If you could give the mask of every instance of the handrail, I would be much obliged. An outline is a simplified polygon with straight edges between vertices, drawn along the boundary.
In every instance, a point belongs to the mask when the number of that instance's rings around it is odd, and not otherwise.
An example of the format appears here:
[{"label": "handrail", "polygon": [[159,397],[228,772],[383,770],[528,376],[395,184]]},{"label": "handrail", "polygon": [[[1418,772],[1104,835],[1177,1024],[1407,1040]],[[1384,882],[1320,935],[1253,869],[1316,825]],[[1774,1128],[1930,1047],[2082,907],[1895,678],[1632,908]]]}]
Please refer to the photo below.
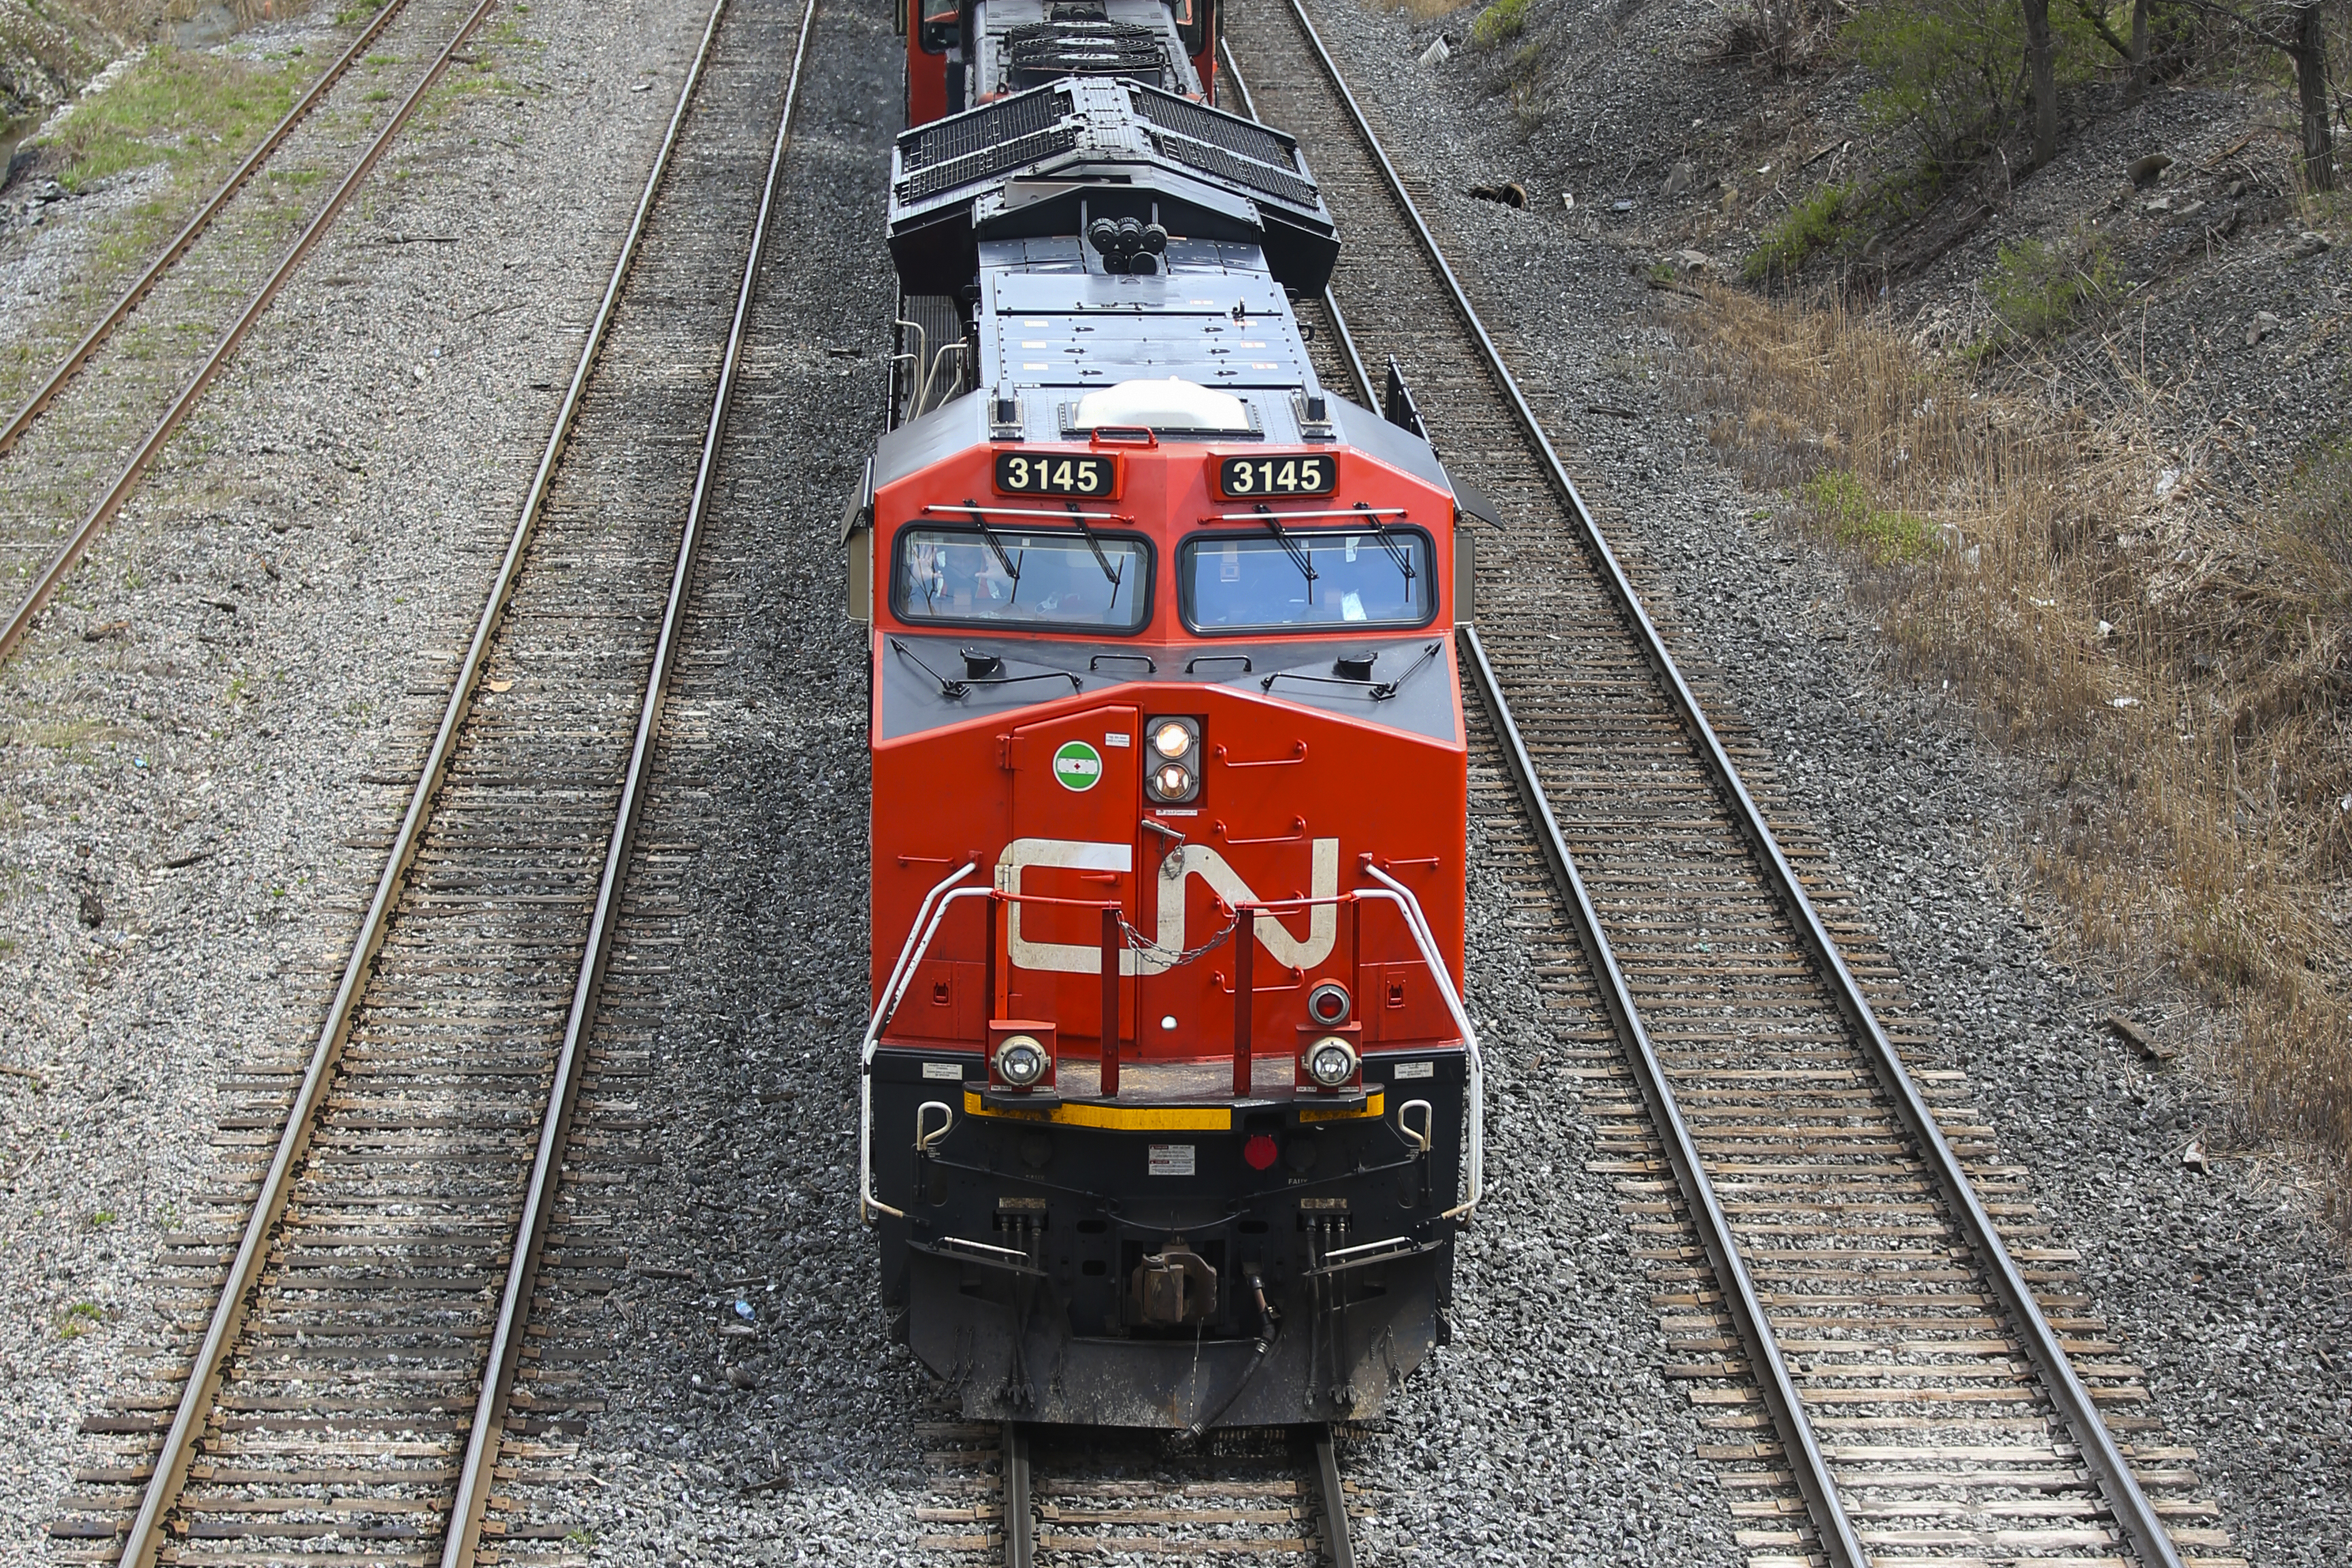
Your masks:
[{"label": "handrail", "polygon": [[1308,837],[1307,826],[1303,816],[1294,816],[1289,833],[1267,837],[1243,838],[1232,837],[1226,822],[1221,818],[1213,820],[1211,835],[1221,839],[1230,847],[1247,847],[1297,842]]},{"label": "handrail", "polygon": [[881,1034],[894,1015],[950,905],[961,900],[980,898],[1012,902],[1039,903],[1098,910],[1119,907],[1101,900],[1079,900],[1004,892],[992,887],[958,889],[955,885],[977,868],[977,862],[967,862],[933,887],[921,902],[882,996],[876,1006],[861,1043],[859,1195],[861,1222],[870,1223],[870,1210],[904,1219],[904,1212],[881,1202],[873,1193],[871,1152],[872,1109],[871,1068]]},{"label": "handrail", "polygon": [[1210,522],[1264,522],[1268,517],[1286,521],[1300,519],[1361,519],[1389,517],[1405,518],[1410,514],[1406,508],[1360,508],[1275,512],[1264,510],[1238,513],[1204,513],[1201,521]]},{"label": "handrail", "polygon": [[[1294,740],[1293,754],[1288,757],[1262,760],[1238,761],[1232,758],[1226,747],[1221,744],[1214,747],[1212,753],[1215,760],[1227,768],[1244,769],[1297,765],[1304,762],[1308,754],[1307,742],[1303,739]],[[1244,673],[1255,673],[1246,669]]]},{"label": "handrail", "polygon": [[967,504],[926,503],[921,510],[924,514],[938,514],[949,517],[964,517],[978,514],[1041,519],[1066,522],[1075,520],[1133,523],[1132,515],[1121,513],[1003,507],[988,504]]},{"label": "handrail", "polygon": [[1383,885],[1385,895],[1379,889],[1360,889],[1361,897],[1387,897],[1398,904],[1463,1039],[1467,1067],[1466,1082],[1469,1146],[1468,1194],[1463,1203],[1443,1213],[1449,1219],[1469,1215],[1483,1198],[1483,1058],[1475,1033],[1436,946],[1416,897],[1409,889],[1373,865],[1365,864],[1361,871]]},{"label": "handrail", "polygon": [[[1096,900],[1076,900],[1004,892],[993,888],[956,888],[977,866],[967,863],[926,893],[865,1033],[860,1047],[859,1218],[869,1225],[875,1213],[905,1219],[905,1212],[882,1202],[873,1193],[871,1068],[879,1040],[952,904],[975,898],[1100,909],[1110,906]],[[1250,908],[1258,914],[1370,899],[1395,904],[1459,1032],[1465,1054],[1469,1129],[1467,1197],[1441,1215],[1451,1220],[1470,1215],[1484,1197],[1483,1057],[1476,1035],[1418,902],[1411,890],[1367,861],[1360,869],[1383,886],[1324,896],[1255,900]],[[1255,940],[1255,918],[1249,927]]]},{"label": "handrail", "polygon": [[903,1211],[883,1203],[873,1194],[871,1151],[872,1119],[871,1070],[878,1037],[894,1012],[950,904],[962,899],[989,896],[995,889],[984,888],[950,889],[978,867],[970,862],[933,887],[922,901],[888,982],[870,1020],[860,1047],[859,1213],[861,1223],[872,1224],[871,1214],[876,1210],[898,1219],[906,1217]]}]

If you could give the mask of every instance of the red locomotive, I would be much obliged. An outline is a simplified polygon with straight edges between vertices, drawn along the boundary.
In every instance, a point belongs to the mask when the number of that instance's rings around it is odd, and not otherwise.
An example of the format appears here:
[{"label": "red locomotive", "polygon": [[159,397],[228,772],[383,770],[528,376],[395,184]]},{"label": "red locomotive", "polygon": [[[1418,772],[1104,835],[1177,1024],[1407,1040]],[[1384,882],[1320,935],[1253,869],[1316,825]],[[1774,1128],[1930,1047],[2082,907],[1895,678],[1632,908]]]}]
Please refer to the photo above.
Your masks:
[{"label": "red locomotive", "polygon": [[[1468,555],[1454,489],[1399,396],[1386,418],[1321,388],[1288,300],[1323,288],[1338,237],[1293,141],[1205,106],[1184,17],[1137,0],[1158,16],[1160,80],[1024,41],[1064,72],[1035,86],[978,74],[980,106],[903,133],[895,153],[890,237],[905,295],[892,417],[849,513],[853,613],[872,623],[872,1020],[864,1043],[860,1201],[880,1230],[884,1289],[905,1339],[976,1418],[1171,1427],[1324,1421],[1370,1415],[1442,1333],[1455,1226],[1478,1196],[1479,1066],[1462,988],[1466,750],[1450,627],[1467,612]],[[1048,0],[1018,27],[1099,21],[1105,7]],[[962,38],[1010,37],[997,5],[964,5]],[[910,104],[927,105],[923,43],[910,37]]]}]

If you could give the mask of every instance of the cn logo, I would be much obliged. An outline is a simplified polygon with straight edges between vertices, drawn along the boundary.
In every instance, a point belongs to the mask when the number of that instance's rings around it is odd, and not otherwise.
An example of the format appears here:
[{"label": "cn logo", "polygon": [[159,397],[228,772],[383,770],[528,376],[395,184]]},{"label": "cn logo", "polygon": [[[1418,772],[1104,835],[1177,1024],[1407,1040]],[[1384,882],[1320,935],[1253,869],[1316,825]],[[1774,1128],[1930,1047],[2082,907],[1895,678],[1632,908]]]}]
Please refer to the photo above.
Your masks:
[{"label": "cn logo", "polygon": [[[1180,952],[1188,946],[1186,892],[1189,880],[1197,876],[1230,906],[1256,900],[1259,897],[1214,849],[1189,843],[1171,851],[1157,879],[1157,920],[1153,941],[1163,954]],[[998,891],[1019,894],[1024,869],[1032,867],[1132,874],[1135,866],[1132,844],[1031,837],[1013,839],[1000,855],[993,877]],[[1276,916],[1261,916],[1255,923],[1257,938],[1276,963],[1301,970],[1313,967],[1329,955],[1337,940],[1337,905],[1324,903],[1307,910],[1307,931],[1303,941]],[[1008,951],[1013,966],[1024,970],[1100,974],[1102,955],[1097,946],[1027,941],[1023,935],[1022,905],[1013,903],[1008,917]],[[1310,897],[1330,899],[1339,891],[1339,839],[1315,838],[1311,844]],[[1161,973],[1171,965],[1157,953],[1123,952],[1122,974]]]}]

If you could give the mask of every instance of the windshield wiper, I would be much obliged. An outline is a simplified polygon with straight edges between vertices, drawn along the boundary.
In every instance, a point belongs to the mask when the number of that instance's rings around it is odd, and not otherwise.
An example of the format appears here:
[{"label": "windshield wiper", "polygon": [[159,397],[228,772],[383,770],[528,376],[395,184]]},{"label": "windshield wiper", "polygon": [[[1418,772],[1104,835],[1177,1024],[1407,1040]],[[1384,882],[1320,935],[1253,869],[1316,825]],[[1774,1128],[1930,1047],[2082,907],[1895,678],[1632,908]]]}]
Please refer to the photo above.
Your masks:
[{"label": "windshield wiper", "polygon": [[1118,589],[1122,585],[1123,564],[1116,570],[1077,507],[1076,502],[1066,503],[1073,521],[1113,588],[1110,603],[1116,605]]},{"label": "windshield wiper", "polygon": [[986,523],[974,500],[968,497],[965,506],[971,510],[971,521],[1003,569],[1014,584],[1015,597],[1021,571],[997,532]]},{"label": "windshield wiper", "polygon": [[1301,572],[1309,587],[1307,603],[1312,604],[1312,584],[1319,579],[1307,551],[1284,529],[1280,521],[1265,504],[1261,503],[1255,509],[1262,515],[1269,531]]},{"label": "windshield wiper", "polygon": [[[888,639],[891,648],[937,683],[942,700],[960,700],[976,687],[994,687],[1045,679],[1068,679],[1075,692],[1084,690],[1078,676],[1066,670],[1046,669],[1022,675],[971,676],[961,679],[943,676],[930,667],[899,638],[893,637]],[[992,656],[978,656],[966,652],[967,667],[1003,668],[1003,658]]]},{"label": "windshield wiper", "polygon": [[1276,670],[1261,679],[1261,689],[1269,691],[1276,681],[1285,679],[1305,683],[1328,684],[1363,689],[1367,696],[1375,701],[1391,699],[1407,680],[1435,658],[1444,644],[1433,641],[1423,647],[1421,657],[1392,680],[1372,682],[1369,671],[1380,655],[1376,652],[1367,657],[1344,657],[1335,661],[1335,669],[1342,672],[1332,676],[1311,675],[1291,670]]},{"label": "windshield wiper", "polygon": [[[1366,521],[1375,539],[1409,583],[1415,579],[1415,572],[1408,553],[1391,535],[1387,528],[1376,515],[1370,515]],[[1354,502],[1355,510],[1364,512],[1370,511],[1366,502]]]}]

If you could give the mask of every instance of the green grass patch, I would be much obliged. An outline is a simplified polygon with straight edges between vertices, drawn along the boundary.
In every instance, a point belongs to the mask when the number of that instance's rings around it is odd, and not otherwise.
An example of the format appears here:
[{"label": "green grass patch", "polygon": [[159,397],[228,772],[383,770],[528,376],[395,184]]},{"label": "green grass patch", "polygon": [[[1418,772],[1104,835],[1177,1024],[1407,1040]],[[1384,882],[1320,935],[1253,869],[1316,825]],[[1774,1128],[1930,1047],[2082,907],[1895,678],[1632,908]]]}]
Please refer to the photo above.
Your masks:
[{"label": "green grass patch", "polygon": [[2069,331],[2113,300],[2118,289],[2117,271],[2109,242],[2096,236],[2084,243],[2070,247],[2030,238],[1999,247],[1995,269],[1982,280],[1981,288],[2001,325],[1996,338],[2032,340],[2053,337]]},{"label": "green grass patch", "polygon": [[66,1341],[78,1338],[103,1321],[104,1311],[96,1302],[79,1301],[61,1310],[54,1316],[58,1336]]},{"label": "green grass patch", "polygon": [[140,61],[107,89],[80,101],[57,131],[38,142],[61,161],[55,176],[65,188],[79,192],[129,170],[166,163],[176,170],[205,166],[254,141],[288,111],[299,90],[304,75],[297,65],[274,66],[193,51],[159,49]]},{"label": "green grass patch", "polygon": [[1851,471],[1827,468],[1799,486],[1799,496],[1819,524],[1838,542],[1858,550],[1873,561],[1881,563],[1917,560],[1927,553],[1935,538],[1932,525],[1915,513],[1878,509],[1867,485]]},{"label": "green grass patch", "polygon": [[1475,17],[1470,31],[1469,41],[1475,47],[1491,47],[1517,37],[1524,30],[1533,0],[1494,0]]},{"label": "green grass patch", "polygon": [[1796,205],[1763,234],[1757,248],[1743,264],[1742,275],[1748,281],[1759,283],[1794,274],[1812,255],[1844,246],[1851,236],[1847,212],[1853,196],[1851,186],[1830,183]]}]

